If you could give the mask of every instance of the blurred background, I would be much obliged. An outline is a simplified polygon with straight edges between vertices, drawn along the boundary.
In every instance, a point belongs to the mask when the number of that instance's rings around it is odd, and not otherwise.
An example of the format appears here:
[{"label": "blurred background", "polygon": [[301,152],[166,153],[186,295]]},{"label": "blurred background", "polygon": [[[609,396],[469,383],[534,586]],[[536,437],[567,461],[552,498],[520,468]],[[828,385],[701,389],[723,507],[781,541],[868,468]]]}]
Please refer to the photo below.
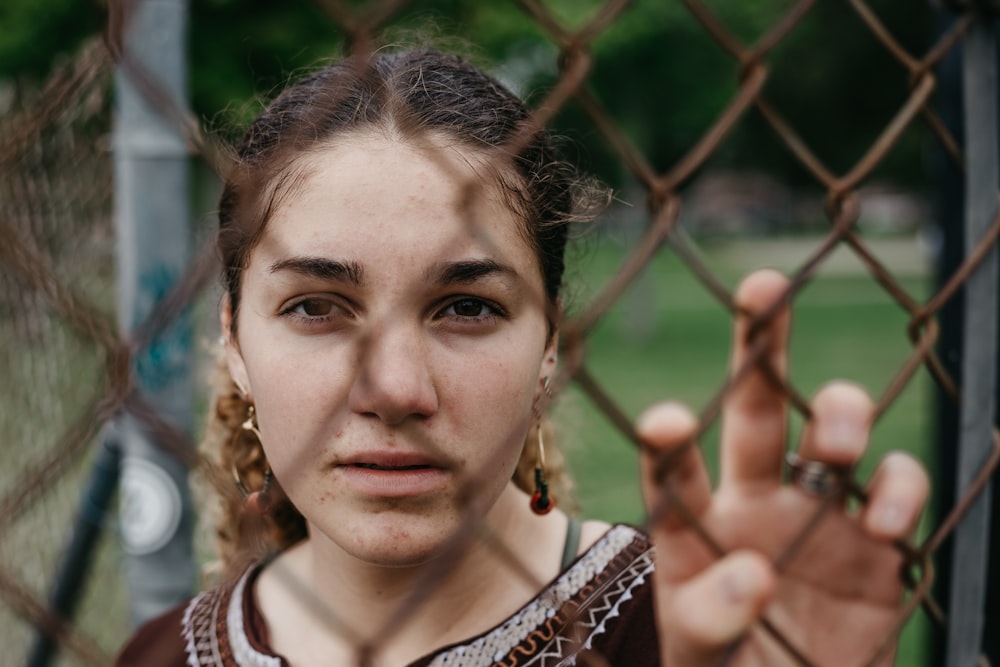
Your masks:
[{"label": "blurred background", "polygon": [[[211,558],[210,527],[198,527],[181,471],[162,484],[177,513],[157,509],[156,472],[145,474],[123,442],[136,436],[137,424],[157,421],[181,449],[197,441],[208,392],[206,381],[216,338],[218,292],[206,246],[213,232],[218,163],[204,147],[229,142],[287,80],[350,47],[353,33],[333,19],[332,5],[364,15],[365,3],[252,0],[152,1],[177,21],[178,33],[151,37],[144,56],[174,69],[172,105],[142,89],[130,92],[105,44],[121,31],[117,9],[99,0],[4,0],[0,6],[0,488],[0,639],[6,664],[105,665],[140,617],[130,576],[153,581],[157,602],[195,588],[195,570]],[[962,140],[958,48],[950,46],[930,61],[931,90],[874,161],[855,170],[927,79],[914,64],[955,28],[955,14],[928,2],[868,1],[714,0],[698,3],[636,0],[585,43],[593,62],[585,81],[588,97],[561,105],[551,124],[570,156],[615,189],[615,203],[597,223],[576,233],[568,275],[570,315],[584,315],[645,241],[658,203],[643,172],[623,157],[620,139],[634,148],[652,174],[684,173],[667,187],[681,205],[671,237],[586,333],[586,368],[630,419],[652,401],[671,396],[704,410],[725,384],[730,312],[713,285],[729,291],[751,269],[769,265],[793,275],[804,267],[830,232],[834,175],[858,174],[844,182],[859,214],[850,230],[906,297],[895,296],[842,237],[796,296],[791,382],[806,397],[832,376],[854,379],[886,403],[871,454],[857,473],[863,481],[880,453],[900,447],[917,453],[936,472],[935,505],[918,537],[925,539],[952,505],[957,410],[923,363],[908,372],[917,342],[908,337],[916,306],[930,299],[962,260],[962,179],[947,138]],[[536,106],[559,81],[569,37],[608,7],[597,1],[561,0],[542,3],[556,33],[525,2],[424,1],[399,4],[380,27],[384,44],[429,42],[468,54]],[[582,515],[641,524],[634,448],[584,391],[572,384],[555,405],[560,433],[574,471]],[[808,5],[793,27],[760,54],[768,77],[753,99],[765,96],[768,107],[742,111],[693,163],[691,154],[752,82],[757,60],[728,53],[690,8],[704,6],[740,48],[747,49],[797,8]],[[154,226],[178,229],[171,261],[147,266],[123,218],[156,209]],[[908,625],[898,665],[932,665],[942,636],[921,612]],[[942,332],[935,349],[950,374],[958,376],[961,300],[953,299],[933,314]],[[154,570],[133,561],[162,549],[150,527],[161,521],[165,531],[188,531]],[[128,162],[128,139],[140,144],[139,160],[184,163],[166,180]],[[142,96],[162,127],[128,133],[136,102]],[[823,167],[812,169],[774,125],[771,108]],[[899,57],[862,17],[868,10],[911,61]],[[60,624],[44,610],[60,598],[68,624]],[[619,132],[610,135],[594,120],[594,106]],[[195,121],[200,140],[180,132],[182,118]],[[39,624],[61,639],[48,648]],[[713,453],[714,422],[703,446]],[[162,305],[170,293],[184,297],[172,306]],[[139,190],[122,196],[123,180]]]}]

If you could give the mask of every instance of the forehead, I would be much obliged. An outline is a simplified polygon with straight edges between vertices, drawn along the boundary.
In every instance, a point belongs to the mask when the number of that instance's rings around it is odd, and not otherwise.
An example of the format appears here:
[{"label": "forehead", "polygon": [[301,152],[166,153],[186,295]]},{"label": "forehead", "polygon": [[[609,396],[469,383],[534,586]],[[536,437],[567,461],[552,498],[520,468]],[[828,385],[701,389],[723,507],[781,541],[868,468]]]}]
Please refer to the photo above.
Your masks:
[{"label": "forehead", "polygon": [[291,168],[287,189],[282,193],[266,226],[261,246],[280,246],[290,251],[324,252],[341,256],[375,243],[387,252],[390,246],[414,258],[427,251],[450,249],[455,252],[475,251],[503,255],[508,262],[518,259],[536,266],[535,254],[526,238],[523,221],[502,189],[500,171],[481,153],[431,137],[401,140],[377,134],[355,133],[339,138],[299,159]]}]

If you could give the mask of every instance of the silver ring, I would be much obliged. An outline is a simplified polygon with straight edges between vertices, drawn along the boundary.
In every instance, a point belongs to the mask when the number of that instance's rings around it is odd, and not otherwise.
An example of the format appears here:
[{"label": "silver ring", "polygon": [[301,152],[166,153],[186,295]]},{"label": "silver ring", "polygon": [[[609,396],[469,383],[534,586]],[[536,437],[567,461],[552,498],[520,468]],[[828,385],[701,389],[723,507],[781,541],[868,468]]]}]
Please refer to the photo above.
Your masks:
[{"label": "silver ring", "polygon": [[791,483],[809,495],[822,498],[842,493],[845,486],[844,482],[845,474],[843,469],[816,461],[803,459],[795,452],[789,452],[786,456],[786,461],[789,467]]}]

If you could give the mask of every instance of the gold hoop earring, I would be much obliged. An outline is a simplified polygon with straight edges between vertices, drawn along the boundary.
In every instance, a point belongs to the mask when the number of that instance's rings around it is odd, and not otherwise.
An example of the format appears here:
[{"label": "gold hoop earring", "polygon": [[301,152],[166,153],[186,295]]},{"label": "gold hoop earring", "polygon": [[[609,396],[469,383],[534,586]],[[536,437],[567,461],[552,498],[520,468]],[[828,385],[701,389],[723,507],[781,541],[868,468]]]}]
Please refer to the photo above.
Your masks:
[{"label": "gold hoop earring", "polygon": [[[236,486],[242,496],[249,511],[260,516],[266,515],[270,507],[271,500],[269,492],[273,476],[269,466],[264,470],[264,480],[262,489],[250,492],[242,480],[234,462],[232,470]],[[260,442],[261,435],[257,425],[254,406],[250,404],[247,411],[247,418],[240,427],[245,431],[253,433]]]},{"label": "gold hoop earring", "polygon": [[535,490],[530,499],[530,507],[533,512],[538,515],[543,515],[547,514],[554,508],[555,504],[549,495],[548,483],[545,478],[545,453],[544,446],[543,427],[540,420],[537,427],[539,456],[535,469]]}]

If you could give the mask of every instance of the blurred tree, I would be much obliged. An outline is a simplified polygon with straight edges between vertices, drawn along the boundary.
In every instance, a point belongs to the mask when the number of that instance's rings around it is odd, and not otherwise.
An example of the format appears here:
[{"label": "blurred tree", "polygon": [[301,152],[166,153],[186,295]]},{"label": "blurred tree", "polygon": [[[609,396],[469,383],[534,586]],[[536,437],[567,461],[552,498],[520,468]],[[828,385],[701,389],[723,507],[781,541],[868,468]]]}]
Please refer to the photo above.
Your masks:
[{"label": "blurred tree", "polygon": [[104,10],[95,3],[77,0],[3,0],[0,4],[0,77],[16,82],[36,80],[42,77],[58,59],[72,56],[78,46],[88,37],[100,33],[104,24]]},{"label": "blurred tree", "polygon": [[[710,38],[681,3],[637,0],[591,45],[596,61],[588,84],[615,120],[658,169],[665,169],[692,147],[737,92],[739,64]],[[820,1],[765,60],[771,72],[764,93],[821,159],[839,173],[855,163],[902,104],[908,91],[906,72],[872,36],[846,2]],[[289,76],[339,52],[344,35],[313,0],[191,0],[190,52],[192,101],[195,112],[224,133],[243,124]],[[557,48],[532,19],[511,2],[476,2],[465,0],[415,0],[390,21],[389,40],[414,41],[416,35],[429,34],[434,42],[454,43],[447,35],[460,35],[475,58],[498,63],[497,74],[532,101],[554,80]],[[100,0],[3,0],[0,12],[0,78],[39,77],[60,57],[103,26]],[[712,159],[712,165],[770,170],[793,184],[812,182],[756,112],[751,111]],[[706,0],[707,5],[743,44],[752,44],[795,4],[792,0]],[[933,28],[929,3],[898,0],[870,0],[870,5],[898,40],[918,55],[928,47]],[[584,120],[580,108],[571,105],[557,118],[557,128],[576,141],[584,164],[615,185],[624,177],[605,142]],[[924,179],[922,132],[910,132],[880,168],[878,175],[904,184]],[[598,0],[549,0],[546,4],[565,27],[578,28],[604,4]]]}]

